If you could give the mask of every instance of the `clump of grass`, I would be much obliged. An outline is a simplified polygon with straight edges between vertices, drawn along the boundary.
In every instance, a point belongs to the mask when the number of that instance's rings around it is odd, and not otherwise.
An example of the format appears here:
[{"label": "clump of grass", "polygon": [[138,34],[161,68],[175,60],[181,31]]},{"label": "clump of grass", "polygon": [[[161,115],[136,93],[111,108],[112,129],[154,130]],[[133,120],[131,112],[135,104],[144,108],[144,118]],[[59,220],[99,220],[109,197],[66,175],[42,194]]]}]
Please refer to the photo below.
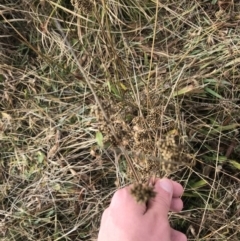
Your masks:
[{"label": "clump of grass", "polygon": [[[147,122],[143,126],[149,129],[148,138],[160,138],[164,134],[159,126],[170,120],[175,123],[176,128],[189,146],[189,151],[195,160],[196,166],[186,165],[172,172],[170,176],[185,186],[184,202],[186,208],[179,214],[172,214],[170,219],[174,227],[186,232],[191,240],[239,240],[239,161],[240,157],[239,138],[239,65],[240,53],[238,24],[239,20],[240,4],[236,1],[223,5],[221,1],[125,1],[96,1],[90,14],[75,10],[69,1],[28,1],[17,3],[7,0],[0,7],[1,34],[0,43],[0,148],[0,231],[1,240],[96,240],[100,217],[103,210],[109,203],[112,193],[119,187],[128,183],[128,178],[117,161],[126,162],[125,154],[119,155],[117,142],[104,142],[107,135],[104,131],[96,138],[102,124],[107,121],[108,125],[112,125],[113,118],[117,119],[119,114],[126,125],[131,128],[133,119],[139,117],[144,119],[157,107],[163,111],[158,125],[149,127]],[[106,116],[100,120],[98,115],[103,115],[101,106]],[[66,43],[66,38],[71,46],[71,50]]]}]

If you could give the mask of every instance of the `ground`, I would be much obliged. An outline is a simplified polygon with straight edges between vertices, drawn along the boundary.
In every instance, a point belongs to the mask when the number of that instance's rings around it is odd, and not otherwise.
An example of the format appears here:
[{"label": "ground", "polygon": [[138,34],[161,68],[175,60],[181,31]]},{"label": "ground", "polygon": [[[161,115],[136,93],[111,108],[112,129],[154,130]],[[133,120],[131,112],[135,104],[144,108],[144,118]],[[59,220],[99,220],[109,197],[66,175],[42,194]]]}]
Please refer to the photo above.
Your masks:
[{"label": "ground", "polygon": [[45,241],[54,240],[96,240],[101,214],[108,205],[114,191],[130,183],[148,182],[151,176],[168,176],[184,185],[184,210],[179,214],[171,213],[169,218],[173,226],[187,234],[188,238],[195,241],[225,240],[240,241],[239,221],[240,213],[240,145],[239,137],[240,69],[240,2],[235,0],[197,0],[187,1],[165,0],[161,1],[113,0],[78,1],[62,0],[55,1],[47,0],[3,0],[0,4],[0,199],[0,237],[2,241],[39,240]]}]

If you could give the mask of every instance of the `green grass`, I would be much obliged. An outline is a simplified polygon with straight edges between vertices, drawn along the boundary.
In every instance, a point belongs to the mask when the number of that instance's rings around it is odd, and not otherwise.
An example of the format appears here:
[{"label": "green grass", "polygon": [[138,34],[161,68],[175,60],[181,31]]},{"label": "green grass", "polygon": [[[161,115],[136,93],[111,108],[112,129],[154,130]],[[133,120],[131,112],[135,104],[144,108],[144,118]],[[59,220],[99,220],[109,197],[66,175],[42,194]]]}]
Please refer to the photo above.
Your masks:
[{"label": "green grass", "polygon": [[219,1],[177,1],[169,0],[159,1],[94,1],[91,11],[87,13],[73,8],[70,1],[18,1],[3,0],[0,6],[0,171],[0,237],[2,241],[23,240],[96,240],[102,211],[106,208],[115,190],[129,182],[126,176],[125,157],[121,155],[119,164],[113,152],[125,143],[125,149],[136,152],[131,142],[126,144],[127,128],[131,128],[133,119],[141,115],[145,118],[157,108],[161,109],[161,118],[150,128],[146,122],[144,127],[152,130],[147,138],[155,139],[161,125],[173,121],[181,136],[185,138],[189,151],[195,157],[196,165],[184,165],[168,175],[184,185],[184,210],[179,214],[171,214],[170,220],[174,227],[187,233],[189,240],[205,241],[209,240],[240,241],[239,222],[240,193],[239,188],[240,174],[239,113],[240,81],[240,33],[239,29],[240,5],[237,1],[224,5]]}]

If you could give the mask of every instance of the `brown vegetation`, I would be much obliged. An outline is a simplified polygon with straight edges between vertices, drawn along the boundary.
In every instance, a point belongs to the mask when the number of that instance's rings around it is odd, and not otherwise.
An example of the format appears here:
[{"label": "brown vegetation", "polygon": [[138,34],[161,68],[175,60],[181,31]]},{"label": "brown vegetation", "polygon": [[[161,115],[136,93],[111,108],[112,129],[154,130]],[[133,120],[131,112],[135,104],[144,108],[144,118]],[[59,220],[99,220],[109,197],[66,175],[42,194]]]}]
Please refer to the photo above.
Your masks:
[{"label": "brown vegetation", "polygon": [[[200,0],[185,1],[167,0],[160,1],[118,0],[99,1],[41,0],[3,0],[0,4],[0,231],[0,239],[4,241],[39,240],[45,241],[54,240],[96,240],[101,214],[108,204],[115,190],[132,182],[146,181],[153,175],[166,175],[182,183],[185,187],[184,200],[184,210],[179,214],[170,214],[170,221],[175,228],[187,233],[189,240],[203,241],[218,240],[240,241],[240,150],[239,133],[240,119],[239,115],[240,79],[240,1]],[[174,168],[163,168],[164,163]],[[147,188],[150,197],[154,194]],[[142,168],[146,178],[142,178]]]}]

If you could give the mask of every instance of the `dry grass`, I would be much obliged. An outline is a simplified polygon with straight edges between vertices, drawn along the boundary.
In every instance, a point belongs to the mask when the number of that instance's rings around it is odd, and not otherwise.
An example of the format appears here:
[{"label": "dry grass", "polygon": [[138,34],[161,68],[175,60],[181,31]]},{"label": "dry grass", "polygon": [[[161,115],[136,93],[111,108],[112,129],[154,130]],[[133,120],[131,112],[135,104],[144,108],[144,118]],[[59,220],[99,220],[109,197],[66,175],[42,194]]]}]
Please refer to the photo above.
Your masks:
[{"label": "dry grass", "polygon": [[[128,156],[115,154],[124,146],[125,153],[141,151],[144,155],[148,150],[144,144],[138,151],[132,143],[127,143],[125,137],[127,128],[131,129],[133,120],[139,117],[144,121],[141,126],[147,140],[157,141],[164,133],[163,126],[174,122],[173,128],[178,130],[195,162],[194,166],[185,164],[168,175],[185,185],[184,201],[185,209],[179,214],[171,214],[170,220],[176,228],[188,234],[189,240],[207,241],[214,240],[240,240],[239,224],[240,211],[240,144],[239,140],[240,54],[240,2],[232,0],[227,1],[207,0],[179,1],[169,0],[159,1],[112,0],[106,1],[75,1],[75,9],[69,1],[31,0],[3,1],[0,5],[0,149],[0,236],[2,241],[21,240],[96,240],[101,213],[108,204],[112,194],[116,189],[129,183],[125,166]],[[150,127],[148,116],[156,111],[160,111]]]}]

